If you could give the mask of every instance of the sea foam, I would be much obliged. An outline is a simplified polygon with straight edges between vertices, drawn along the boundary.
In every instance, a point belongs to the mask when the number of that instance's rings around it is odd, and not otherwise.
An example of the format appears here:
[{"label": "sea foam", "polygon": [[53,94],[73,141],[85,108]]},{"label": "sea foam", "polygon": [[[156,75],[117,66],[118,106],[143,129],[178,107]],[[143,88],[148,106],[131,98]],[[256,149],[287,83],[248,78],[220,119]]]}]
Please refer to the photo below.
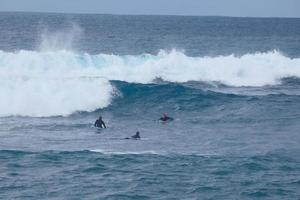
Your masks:
[{"label": "sea foam", "polygon": [[161,51],[156,55],[147,54],[137,55],[127,55],[123,56],[103,54],[92,55],[87,53],[78,53],[64,50],[50,51],[28,51],[22,50],[17,52],[8,52],[0,51],[0,116],[18,115],[33,116],[69,115],[76,111],[91,111],[108,106],[116,93],[114,88],[109,81],[116,80],[146,84],[152,82],[158,78],[172,82],[202,81],[207,82],[218,82],[235,87],[246,86],[259,86],[279,84],[281,79],[287,77],[300,77],[300,58],[290,58],[276,51],[264,53],[248,54],[238,57],[233,55],[213,57],[190,57],[181,52],[174,50],[169,52]]}]

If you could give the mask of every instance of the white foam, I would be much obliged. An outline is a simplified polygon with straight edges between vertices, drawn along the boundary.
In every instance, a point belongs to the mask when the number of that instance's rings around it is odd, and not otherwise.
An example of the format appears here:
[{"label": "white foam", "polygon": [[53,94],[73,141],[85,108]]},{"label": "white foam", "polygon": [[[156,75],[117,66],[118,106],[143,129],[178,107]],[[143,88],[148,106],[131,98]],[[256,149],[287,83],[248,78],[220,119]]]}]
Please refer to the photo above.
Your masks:
[{"label": "white foam", "polygon": [[130,82],[147,83],[151,82],[157,78],[172,82],[203,81],[214,81],[233,86],[260,86],[278,84],[281,78],[293,76],[300,77],[300,58],[292,59],[283,55],[276,51],[267,53],[248,54],[240,57],[230,56],[208,57],[189,57],[180,52],[174,51],[169,53],[162,51],[156,56],[149,55],[135,56],[127,56],[123,57],[115,56],[102,55],[100,59],[104,59],[105,65],[101,66],[101,74],[109,79],[116,79]]},{"label": "white foam", "polygon": [[135,151],[125,151],[127,150],[122,151],[110,150],[98,149],[95,149],[91,150],[87,150],[91,152],[99,153],[107,155],[150,155],[169,156],[204,156],[206,157],[217,156],[220,154],[214,153],[210,153],[188,152],[176,152],[158,151],[153,150]]},{"label": "white foam", "polygon": [[63,50],[64,51],[31,51],[7,52],[0,51],[0,116],[14,115],[39,116],[68,115],[76,111],[90,111],[108,106],[114,94],[114,89],[108,80],[117,80],[141,83],[151,83],[157,78],[173,82],[200,81],[215,81],[234,86],[260,86],[278,84],[281,78],[294,76],[300,78],[300,59],[287,57],[276,51],[265,53],[247,54],[240,57],[232,56],[204,57],[188,57],[184,53],[174,50],[170,52],[162,51],[157,55],[150,54],[122,56],[102,54],[94,55]]},{"label": "white foam", "polygon": [[71,114],[76,111],[91,111],[108,106],[114,93],[114,89],[107,79],[96,77],[85,77],[81,75],[86,71],[74,59],[74,54],[69,52],[52,52],[42,53],[26,51],[21,51],[17,53],[0,52],[0,116],[20,115],[25,116],[33,116],[37,117],[44,116],[67,115]]},{"label": "white foam", "polygon": [[97,149],[93,149],[95,150],[90,150],[88,151],[99,153],[111,155],[142,155],[146,154],[161,155],[166,155],[163,153],[159,153],[155,151],[151,150],[147,151],[119,151],[107,150]]}]

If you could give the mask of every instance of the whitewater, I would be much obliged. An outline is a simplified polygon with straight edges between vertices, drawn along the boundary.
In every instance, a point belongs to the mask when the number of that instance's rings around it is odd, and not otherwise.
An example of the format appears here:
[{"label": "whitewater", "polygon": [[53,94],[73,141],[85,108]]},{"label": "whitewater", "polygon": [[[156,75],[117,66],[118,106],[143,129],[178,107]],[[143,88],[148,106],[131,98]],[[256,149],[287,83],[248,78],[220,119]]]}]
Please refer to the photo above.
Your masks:
[{"label": "whitewater", "polygon": [[168,82],[182,83],[192,81],[197,81],[223,84],[236,87],[248,86],[253,87],[279,84],[283,78],[293,77],[300,78],[300,58],[290,58],[277,51],[262,53],[249,54],[238,56],[233,55],[213,57],[190,57],[179,51],[173,50],[169,52],[162,50],[156,55],[149,54],[120,56],[116,55],[100,54],[94,55],[63,50],[59,51],[28,51],[22,50],[17,52],[8,52],[0,51],[0,65],[1,89],[0,116],[18,115],[23,116],[46,116],[69,115],[77,111],[93,111],[97,109],[107,107],[119,93],[108,81],[116,80],[144,84],[155,82],[158,78]]}]

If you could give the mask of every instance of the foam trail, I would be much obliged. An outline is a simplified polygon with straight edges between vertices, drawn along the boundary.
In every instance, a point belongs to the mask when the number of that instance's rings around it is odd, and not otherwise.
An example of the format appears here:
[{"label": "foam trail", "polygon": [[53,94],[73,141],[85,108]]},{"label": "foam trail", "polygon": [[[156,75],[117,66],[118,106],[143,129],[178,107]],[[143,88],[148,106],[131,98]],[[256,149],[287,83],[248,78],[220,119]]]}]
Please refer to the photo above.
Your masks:
[{"label": "foam trail", "polygon": [[157,78],[173,82],[200,81],[215,81],[234,86],[260,86],[278,84],[283,77],[300,77],[300,58],[291,59],[276,51],[265,53],[247,54],[240,57],[230,56],[208,57],[189,57],[180,52],[174,50],[170,52],[161,51],[158,55],[143,54],[139,55],[120,56],[103,54],[93,55],[85,53],[76,53],[69,51],[32,51],[6,52],[0,51],[0,116],[16,115],[39,116],[68,115],[76,111],[90,111],[108,106],[116,92],[108,80],[118,80],[141,83],[151,83]]},{"label": "foam trail", "polygon": [[99,153],[111,155],[143,155],[147,154],[158,155],[166,155],[166,153],[153,151],[154,150],[144,151],[119,151],[107,150],[97,149],[93,149],[95,150],[90,150],[88,151]]}]

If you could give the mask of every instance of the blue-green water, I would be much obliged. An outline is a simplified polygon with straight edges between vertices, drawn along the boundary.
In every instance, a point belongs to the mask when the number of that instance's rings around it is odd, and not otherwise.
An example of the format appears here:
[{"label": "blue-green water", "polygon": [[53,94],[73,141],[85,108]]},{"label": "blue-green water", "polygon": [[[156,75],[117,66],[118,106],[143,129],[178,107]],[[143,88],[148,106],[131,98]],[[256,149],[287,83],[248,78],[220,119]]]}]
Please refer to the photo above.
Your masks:
[{"label": "blue-green water", "polygon": [[[300,199],[300,193],[300,44],[300,19],[155,16],[75,15],[28,13],[0,13],[0,199],[273,199]],[[100,114],[103,118],[108,128],[104,130],[94,128],[93,123]],[[165,112],[175,119],[169,123],[159,123],[158,118]],[[140,130],[141,140],[124,140],[132,135]]]},{"label": "blue-green water", "polygon": [[1,179],[3,183],[1,187],[4,192],[0,195],[4,199],[53,199],[181,199],[297,199],[300,194],[298,189],[300,184],[299,179],[299,160],[289,158],[289,156],[274,154],[247,157],[233,156],[207,156],[185,155],[158,155],[146,153],[142,154],[119,154],[112,155],[95,153],[87,151],[59,152],[50,151],[35,153],[16,151],[1,151]]}]

